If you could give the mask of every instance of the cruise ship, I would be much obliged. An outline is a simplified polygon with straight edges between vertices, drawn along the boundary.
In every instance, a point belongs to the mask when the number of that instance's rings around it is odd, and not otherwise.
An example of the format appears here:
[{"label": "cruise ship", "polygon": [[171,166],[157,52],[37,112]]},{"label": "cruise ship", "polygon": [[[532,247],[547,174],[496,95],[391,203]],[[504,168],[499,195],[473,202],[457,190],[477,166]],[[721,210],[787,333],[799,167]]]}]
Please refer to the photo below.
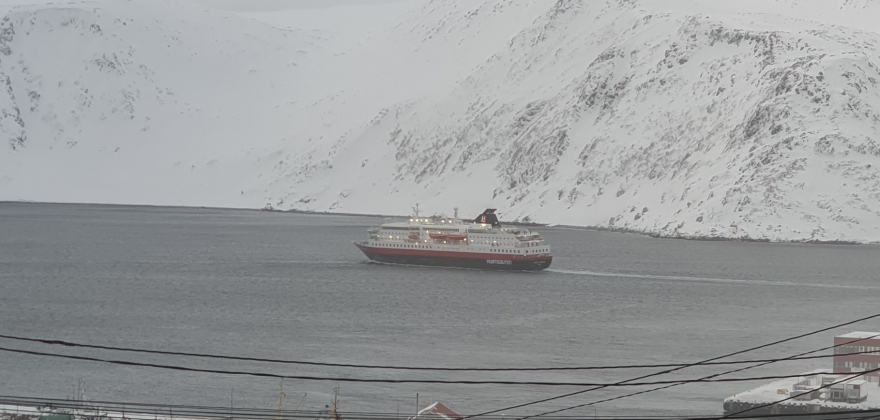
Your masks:
[{"label": "cruise ship", "polygon": [[539,233],[515,227],[502,227],[495,213],[496,209],[487,209],[471,222],[464,222],[456,218],[420,218],[416,207],[416,215],[406,221],[384,224],[377,228],[369,229],[369,240],[353,242],[370,260],[386,263],[413,265],[520,271],[538,271],[548,268],[552,261],[550,247]]}]

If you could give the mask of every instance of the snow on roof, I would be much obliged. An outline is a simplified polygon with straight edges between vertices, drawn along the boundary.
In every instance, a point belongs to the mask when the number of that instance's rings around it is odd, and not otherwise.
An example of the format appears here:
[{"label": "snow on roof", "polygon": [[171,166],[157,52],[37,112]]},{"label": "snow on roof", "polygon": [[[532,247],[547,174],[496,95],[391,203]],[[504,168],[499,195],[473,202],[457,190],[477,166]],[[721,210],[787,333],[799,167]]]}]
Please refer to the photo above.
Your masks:
[{"label": "snow on roof", "polygon": [[855,331],[857,332],[852,332],[845,334],[837,336],[837,338],[857,338],[861,339],[870,338],[880,338],[880,332],[865,332]]},{"label": "snow on roof", "polygon": [[[772,382],[751,390],[739,393],[725,399],[725,402],[731,401],[762,404],[778,402],[802,391],[794,391],[793,386],[803,378],[816,375],[827,376],[836,376],[835,381],[854,374],[832,374],[829,369],[817,369],[803,374],[802,378],[788,378]],[[834,409],[851,409],[880,408],[880,390],[870,385],[866,401],[852,404],[819,399],[803,401],[789,400],[782,404],[795,405],[812,404]],[[849,381],[840,383],[836,388],[843,389],[847,383],[854,384],[862,379],[854,378]]]},{"label": "snow on roof", "polygon": [[436,401],[435,403],[418,412],[416,416],[411,417],[407,420],[435,419],[450,420],[461,420],[464,418],[441,403]]},{"label": "snow on roof", "polygon": [[[724,400],[764,403],[769,403],[778,401],[787,398],[789,395],[779,393],[778,389],[785,389],[790,390],[793,385],[798,382],[801,378],[787,378],[763,385],[751,390],[735,394],[735,395]],[[830,369],[818,369],[810,372],[804,373],[804,377],[811,376],[817,374],[823,374],[830,373]]]}]

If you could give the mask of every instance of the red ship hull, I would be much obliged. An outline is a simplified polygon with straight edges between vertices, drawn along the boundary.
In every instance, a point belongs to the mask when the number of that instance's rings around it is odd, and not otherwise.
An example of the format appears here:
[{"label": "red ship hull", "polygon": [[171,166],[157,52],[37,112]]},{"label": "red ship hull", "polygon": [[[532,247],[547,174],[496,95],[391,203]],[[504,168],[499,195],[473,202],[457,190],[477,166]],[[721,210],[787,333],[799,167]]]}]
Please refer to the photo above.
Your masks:
[{"label": "red ship hull", "polygon": [[386,263],[412,265],[451,267],[495,270],[514,271],[538,271],[548,268],[552,262],[552,256],[546,255],[518,255],[506,254],[433,250],[402,248],[393,248],[369,246],[363,243],[354,243],[370,260]]}]

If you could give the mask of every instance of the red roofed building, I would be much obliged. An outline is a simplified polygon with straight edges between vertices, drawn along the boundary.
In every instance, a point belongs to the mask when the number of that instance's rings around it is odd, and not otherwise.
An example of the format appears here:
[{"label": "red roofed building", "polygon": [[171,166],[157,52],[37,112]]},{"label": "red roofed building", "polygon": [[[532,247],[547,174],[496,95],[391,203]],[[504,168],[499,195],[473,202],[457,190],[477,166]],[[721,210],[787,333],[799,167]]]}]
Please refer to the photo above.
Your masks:
[{"label": "red roofed building", "polygon": [[409,420],[463,420],[463,417],[454,412],[440,402],[435,402],[435,403],[418,412],[417,416],[410,417]]}]

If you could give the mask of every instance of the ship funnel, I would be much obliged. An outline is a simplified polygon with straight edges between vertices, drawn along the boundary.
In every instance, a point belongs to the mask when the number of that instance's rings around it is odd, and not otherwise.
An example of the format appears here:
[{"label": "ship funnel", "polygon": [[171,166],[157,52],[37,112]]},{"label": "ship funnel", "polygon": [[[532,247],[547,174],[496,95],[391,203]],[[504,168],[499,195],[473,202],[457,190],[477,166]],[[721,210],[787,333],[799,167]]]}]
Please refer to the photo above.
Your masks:
[{"label": "ship funnel", "polygon": [[501,225],[495,213],[496,209],[486,209],[483,213],[478,216],[474,221],[476,223],[486,224],[490,224],[494,227],[500,227]]}]

